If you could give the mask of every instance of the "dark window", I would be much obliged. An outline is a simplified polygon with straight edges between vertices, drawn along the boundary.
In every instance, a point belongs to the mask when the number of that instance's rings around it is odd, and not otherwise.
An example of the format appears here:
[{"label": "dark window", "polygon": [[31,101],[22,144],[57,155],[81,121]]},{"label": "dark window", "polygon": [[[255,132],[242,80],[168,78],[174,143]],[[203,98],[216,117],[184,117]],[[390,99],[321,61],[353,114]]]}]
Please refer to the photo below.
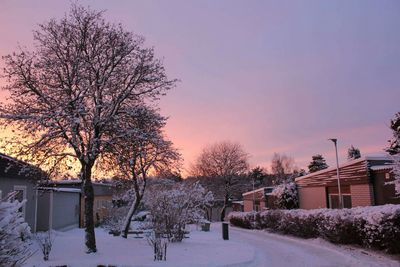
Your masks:
[{"label": "dark window", "polygon": [[352,208],[351,199],[351,195],[343,195],[344,208]]},{"label": "dark window", "polygon": [[[334,194],[330,194],[329,197],[330,201],[329,206],[334,209],[339,208],[339,195]],[[341,195],[343,196],[343,200],[344,208],[351,208],[351,195]]]},{"label": "dark window", "polygon": [[[16,192],[15,199],[19,201],[20,202],[24,201],[23,200],[24,190],[15,190]],[[22,205],[20,209],[19,207],[19,212],[22,212],[23,210]]]}]

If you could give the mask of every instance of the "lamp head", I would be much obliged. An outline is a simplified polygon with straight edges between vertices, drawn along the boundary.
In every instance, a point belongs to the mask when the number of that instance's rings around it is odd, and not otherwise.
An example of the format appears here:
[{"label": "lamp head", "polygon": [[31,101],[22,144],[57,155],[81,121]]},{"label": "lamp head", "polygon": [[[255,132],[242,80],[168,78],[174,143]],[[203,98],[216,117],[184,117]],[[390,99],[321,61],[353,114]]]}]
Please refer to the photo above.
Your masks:
[{"label": "lamp head", "polygon": [[337,139],[335,138],[329,138],[331,139],[327,139],[329,140],[336,144],[337,143]]}]

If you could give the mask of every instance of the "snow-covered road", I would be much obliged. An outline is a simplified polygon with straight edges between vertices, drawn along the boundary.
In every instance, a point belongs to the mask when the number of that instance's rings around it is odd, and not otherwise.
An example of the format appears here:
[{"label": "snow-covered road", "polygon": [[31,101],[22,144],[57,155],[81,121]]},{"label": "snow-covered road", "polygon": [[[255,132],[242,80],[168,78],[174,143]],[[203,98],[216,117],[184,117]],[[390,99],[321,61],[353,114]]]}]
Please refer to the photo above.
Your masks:
[{"label": "snow-covered road", "polygon": [[[95,254],[85,254],[83,229],[75,229],[64,232],[57,232],[55,238],[49,261],[44,263],[41,252],[35,253],[23,266],[30,267],[66,266],[71,267],[95,267],[99,265],[125,267],[129,266],[164,267],[222,267],[244,267],[305,266],[309,267],[320,266],[379,266],[400,267],[400,263],[386,255],[348,247],[334,245],[320,239],[307,240],[274,234],[256,230],[246,230],[229,226],[230,234],[230,241],[222,240],[221,223],[213,223],[210,232],[201,232],[195,225],[189,226],[192,230],[189,238],[180,243],[170,243],[168,247],[167,262],[154,262],[152,249],[145,238],[136,238],[131,236],[127,239],[110,235],[104,230],[96,227],[96,238],[99,251]],[[32,244],[32,251],[38,251],[37,244]]]},{"label": "snow-covered road", "polygon": [[268,233],[264,231],[242,229],[234,227],[230,227],[230,240],[241,243],[247,247],[251,246],[254,250],[254,257],[252,262],[240,264],[235,266],[266,266],[270,267],[277,266],[354,266],[400,266],[400,263],[393,258],[363,250],[342,246],[337,246],[320,239],[306,240],[274,234]]}]

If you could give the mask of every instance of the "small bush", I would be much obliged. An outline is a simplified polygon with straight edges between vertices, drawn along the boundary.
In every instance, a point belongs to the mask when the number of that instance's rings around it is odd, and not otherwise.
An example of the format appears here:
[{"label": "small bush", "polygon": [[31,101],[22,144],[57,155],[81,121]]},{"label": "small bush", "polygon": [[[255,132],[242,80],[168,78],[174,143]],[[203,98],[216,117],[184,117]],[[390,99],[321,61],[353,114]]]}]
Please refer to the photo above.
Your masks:
[{"label": "small bush", "polygon": [[384,250],[390,253],[400,253],[400,205],[385,205],[379,206],[337,210],[327,209],[305,210],[269,210],[257,213],[244,213],[236,212],[229,215],[230,223],[235,226],[250,229],[267,229],[274,232],[305,238],[313,238],[320,237],[333,243],[344,244],[356,244],[377,249]]}]

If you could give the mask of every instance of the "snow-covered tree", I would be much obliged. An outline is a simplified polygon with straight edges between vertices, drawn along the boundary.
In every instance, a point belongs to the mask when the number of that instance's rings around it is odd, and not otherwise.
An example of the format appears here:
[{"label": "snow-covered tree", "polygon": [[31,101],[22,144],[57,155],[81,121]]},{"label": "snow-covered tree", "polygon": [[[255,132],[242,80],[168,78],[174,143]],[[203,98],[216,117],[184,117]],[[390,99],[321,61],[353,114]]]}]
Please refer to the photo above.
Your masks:
[{"label": "snow-covered tree", "polygon": [[278,207],[282,209],[291,209],[298,208],[299,202],[298,197],[298,193],[296,184],[293,182],[289,182],[291,183],[284,183],[280,185],[279,185],[273,190],[272,195],[276,198],[275,202]]},{"label": "snow-covered tree", "polygon": [[[10,100],[0,104],[0,125],[7,127],[11,125],[18,130],[16,137],[3,140],[9,148],[14,149],[13,153],[42,165],[63,166],[66,161],[76,162],[80,168],[80,177],[84,184],[83,189],[85,197],[85,242],[88,252],[97,252],[94,232],[92,171],[99,158],[105,151],[109,151],[119,137],[115,133],[121,134],[127,125],[124,121],[127,116],[135,116],[144,104],[153,102],[167,90],[174,86],[175,81],[167,78],[162,62],[155,58],[153,49],[144,47],[144,38],[124,30],[121,25],[107,23],[104,19],[102,13],[73,4],[70,13],[60,20],[53,19],[39,26],[38,30],[34,31],[35,51],[22,50],[5,57],[5,76],[9,79],[4,89],[10,93]],[[127,134],[132,129],[126,129]]]},{"label": "snow-covered tree", "polygon": [[398,154],[400,153],[400,112],[397,112],[394,117],[391,121],[390,126],[391,131],[392,129],[393,136],[391,140],[388,142],[390,142],[389,146],[386,150],[389,154],[393,155]]},{"label": "snow-covered tree", "polygon": [[21,202],[15,199],[16,193],[12,193],[4,199],[0,201],[0,266],[21,266],[32,254],[29,248],[30,242],[29,240],[30,236],[30,229],[28,225],[24,220],[23,215],[20,209],[24,204],[25,200]]},{"label": "snow-covered tree", "polygon": [[317,155],[312,156],[312,160],[309,164],[308,167],[310,173],[322,170],[328,168],[328,166],[325,159],[321,154],[317,154]]},{"label": "snow-covered tree", "polygon": [[351,146],[348,150],[347,154],[347,158],[348,160],[352,160],[357,159],[361,157],[361,154],[359,149],[354,147],[352,144]]},{"label": "snow-covered tree", "polygon": [[170,241],[181,241],[184,236],[185,226],[189,223],[195,223],[205,218],[206,208],[211,206],[213,201],[213,196],[211,192],[208,192],[197,182],[191,184],[181,183],[167,190],[161,187],[152,191],[152,194],[146,197],[146,206],[151,213],[153,220],[154,228],[155,232],[166,234]]},{"label": "snow-covered tree", "polygon": [[389,146],[386,150],[391,156],[392,154],[393,164],[393,168],[392,172],[394,175],[394,181],[388,183],[393,184],[394,184],[395,188],[396,194],[400,195],[400,112],[396,114],[395,115],[395,116],[391,121],[390,127],[393,133],[393,137],[390,141],[390,145]]},{"label": "snow-covered tree", "polygon": [[[121,130],[125,131],[118,135],[122,137],[112,146],[112,150],[109,156],[112,163],[118,165],[119,172],[119,176],[131,182],[131,189],[128,193],[132,192],[133,194],[131,205],[122,228],[123,235],[126,239],[129,229],[131,220],[139,206],[145,193],[149,172],[162,169],[173,168],[179,166],[180,160],[180,154],[173,146],[172,142],[166,139],[163,133],[163,128],[165,125],[166,118],[162,117],[153,109],[143,107],[133,116],[127,116],[125,120],[126,126]],[[127,131],[125,129],[133,129]]]},{"label": "snow-covered tree", "polygon": [[234,179],[240,176],[244,176],[248,170],[249,166],[248,161],[248,155],[239,143],[234,143],[226,141],[214,144],[203,149],[203,150],[194,163],[191,168],[191,174],[194,176],[219,178],[224,180],[224,205],[221,211],[221,220],[224,220],[225,216],[225,211],[228,204],[231,193],[232,187],[234,183]]},{"label": "snow-covered tree", "polygon": [[400,155],[392,155],[393,165],[393,167],[392,172],[394,176],[394,180],[391,182],[386,183],[388,184],[393,184],[395,187],[395,191],[397,195],[400,195]]}]

